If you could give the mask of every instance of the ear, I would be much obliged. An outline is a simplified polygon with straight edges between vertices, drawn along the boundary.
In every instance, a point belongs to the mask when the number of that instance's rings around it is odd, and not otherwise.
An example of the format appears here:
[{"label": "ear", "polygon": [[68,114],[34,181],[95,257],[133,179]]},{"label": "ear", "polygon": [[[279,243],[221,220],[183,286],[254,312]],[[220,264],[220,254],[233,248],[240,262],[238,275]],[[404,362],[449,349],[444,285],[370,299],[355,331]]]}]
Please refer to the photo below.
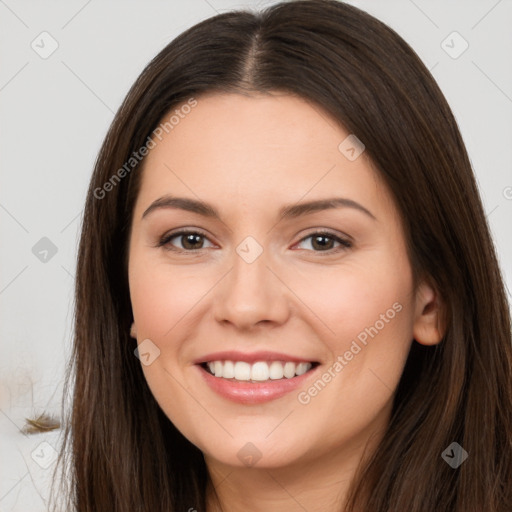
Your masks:
[{"label": "ear", "polygon": [[131,325],[130,334],[131,337],[136,339],[137,337],[137,331],[136,326],[134,321]]},{"label": "ear", "polygon": [[445,305],[436,289],[427,283],[423,281],[417,288],[415,300],[415,313],[413,329],[413,335],[415,340],[420,344],[430,346],[440,343],[445,333]]}]

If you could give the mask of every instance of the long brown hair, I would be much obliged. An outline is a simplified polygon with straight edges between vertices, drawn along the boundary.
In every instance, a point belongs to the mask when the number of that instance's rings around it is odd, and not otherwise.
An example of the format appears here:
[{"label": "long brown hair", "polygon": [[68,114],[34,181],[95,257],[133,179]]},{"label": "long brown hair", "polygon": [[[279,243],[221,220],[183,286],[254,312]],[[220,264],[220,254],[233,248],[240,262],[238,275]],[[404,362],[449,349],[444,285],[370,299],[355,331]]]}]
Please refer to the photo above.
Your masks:
[{"label": "long brown hair", "polygon": [[[126,162],[145,145],[160,121],[174,108],[205,93],[282,91],[298,95],[322,107],[365,144],[367,153],[390,190],[402,217],[413,273],[432,281],[446,305],[447,331],[440,345],[425,348],[414,341],[395,398],[392,417],[385,438],[355,476],[346,510],[360,512],[511,512],[512,508],[512,348],[509,309],[493,245],[472,170],[457,124],[441,91],[414,51],[390,28],[359,9],[334,0],[309,0],[276,4],[260,13],[228,12],[203,21],[177,37],[152,60],[134,84],[117,113],[98,156],[86,200],[79,250],[76,282],[74,347],[66,379],[72,402],[59,461],[66,469],[66,509],[81,512],[204,510],[208,475],[202,453],[175,428],[153,398],[134,352],[137,343],[129,335],[132,316],[127,273],[127,242],[143,162],[127,169]],[[455,441],[470,455],[456,470],[443,460],[441,453]]]}]

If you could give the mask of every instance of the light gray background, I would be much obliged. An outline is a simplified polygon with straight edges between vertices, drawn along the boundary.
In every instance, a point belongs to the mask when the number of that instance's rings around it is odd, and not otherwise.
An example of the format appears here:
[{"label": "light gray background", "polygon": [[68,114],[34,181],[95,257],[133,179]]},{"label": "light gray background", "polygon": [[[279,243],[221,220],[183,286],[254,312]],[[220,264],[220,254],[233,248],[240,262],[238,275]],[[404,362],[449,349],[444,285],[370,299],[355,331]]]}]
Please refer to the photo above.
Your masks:
[{"label": "light gray background", "polygon": [[[214,0],[166,1],[40,1],[0,0],[0,104],[1,120],[0,259],[1,354],[0,361],[0,426],[2,434],[0,449],[0,511],[46,511],[47,482],[53,467],[52,450],[58,447],[60,432],[27,436],[20,432],[25,419],[45,412],[59,416],[64,367],[71,347],[75,262],[82,209],[93,164],[105,133],[128,89],[150,59],[174,37],[192,25],[219,12],[246,6],[257,8],[276,2]],[[411,44],[437,79],[457,118],[476,173],[508,288],[512,278],[512,246],[510,232],[512,213],[512,2],[508,0],[472,1],[378,0],[352,2],[390,25]],[[31,249],[45,236],[58,248],[56,254],[42,262]],[[46,30],[59,45],[56,51],[44,60],[31,46],[32,42],[42,50],[50,48],[51,40],[39,34]],[[451,56],[459,52],[465,43],[451,32],[457,31],[470,47],[456,59]]]}]

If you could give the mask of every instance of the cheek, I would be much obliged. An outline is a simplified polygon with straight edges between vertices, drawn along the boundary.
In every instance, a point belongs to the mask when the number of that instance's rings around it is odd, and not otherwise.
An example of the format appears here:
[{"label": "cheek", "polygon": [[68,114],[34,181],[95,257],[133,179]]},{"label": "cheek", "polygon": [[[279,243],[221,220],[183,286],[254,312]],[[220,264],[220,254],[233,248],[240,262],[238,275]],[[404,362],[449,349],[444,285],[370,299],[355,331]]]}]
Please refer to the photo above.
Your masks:
[{"label": "cheek", "polygon": [[[321,339],[330,353],[330,361],[325,365],[317,381],[299,395],[299,401],[308,410],[318,411],[319,421],[324,421],[324,433],[334,439],[339,435],[339,424],[331,418],[345,418],[347,432],[356,432],[377,421],[386,410],[390,410],[393,395],[401,377],[412,340],[412,310],[408,278],[400,279],[395,276],[381,275],[379,280],[374,280],[372,273],[352,273],[341,280],[341,285],[332,287],[332,279],[324,281],[328,292],[310,296],[314,301],[310,304],[320,313],[322,321],[333,331]],[[323,416],[323,411],[329,411],[328,417]],[[321,279],[317,284],[323,284]]]},{"label": "cheek", "polygon": [[130,296],[139,339],[143,337],[157,340],[162,340],[177,323],[191,311],[208,289],[208,284],[204,278],[199,279],[197,273],[193,275],[192,267],[177,269],[158,261],[153,261],[149,258],[139,258],[135,255],[131,262],[129,272]]},{"label": "cheek", "polygon": [[[389,400],[400,379],[412,340],[413,315],[412,292],[412,276],[407,260],[392,254],[388,257],[384,252],[378,258],[374,253],[365,260],[360,259],[353,263],[348,262],[338,269],[327,272],[323,269],[314,274],[300,276],[295,285],[301,287],[297,295],[307,297],[307,306],[318,316],[317,325],[322,324],[321,331],[326,333],[322,340],[330,354],[331,360],[326,369],[330,390],[339,396],[334,407],[343,410],[347,409],[359,414],[361,405],[370,414]],[[318,401],[319,406],[332,407],[331,398],[327,392]],[[310,396],[316,396],[317,390],[311,390]]]},{"label": "cheek", "polygon": [[347,342],[357,341],[363,347],[368,346],[370,340],[379,338],[381,346],[391,340],[395,345],[404,339],[406,332],[411,326],[408,320],[407,307],[404,300],[406,291],[394,283],[386,283],[381,279],[375,288],[363,286],[361,282],[353,282],[347,281],[344,291],[337,297],[331,295],[330,300],[329,321],[333,326],[333,330],[342,336],[336,338],[339,342],[338,351],[344,348],[347,350],[351,347],[346,347]]},{"label": "cheek", "polygon": [[137,336],[139,345],[148,338],[158,349],[158,354],[149,365],[142,364],[142,369],[147,383],[154,397],[171,421],[187,430],[192,429],[188,418],[193,415],[189,394],[183,393],[180,383],[183,379],[176,374],[178,368],[180,351],[182,347],[180,340],[181,331],[185,328],[201,292],[195,287],[201,283],[191,275],[191,270],[183,269],[178,273],[175,268],[171,273],[170,266],[147,255],[134,251],[130,259],[129,274],[130,295],[135,322],[137,326]]},{"label": "cheek", "polygon": [[324,297],[326,308],[326,322],[330,323],[336,335],[330,338],[330,349],[333,355],[333,361],[337,361],[340,378],[336,379],[339,392],[345,397],[339,401],[338,408],[360,414],[363,409],[370,415],[389,401],[400,379],[412,341],[413,319],[414,308],[411,299],[412,280],[407,265],[400,272],[393,271],[391,267],[385,270],[368,268],[367,272],[357,272],[345,277],[344,285],[339,288],[338,292],[331,291],[328,297]]},{"label": "cheek", "polygon": [[411,298],[412,279],[407,265],[401,266],[394,264],[388,265],[385,259],[381,258],[378,265],[373,261],[350,263],[338,267],[320,268],[297,275],[292,284],[298,296],[304,299],[305,304],[317,318],[316,323],[323,324],[326,337],[334,351],[344,350],[347,342],[359,337],[363,344],[366,338],[376,331],[397,333],[406,329],[411,329],[409,305]]}]

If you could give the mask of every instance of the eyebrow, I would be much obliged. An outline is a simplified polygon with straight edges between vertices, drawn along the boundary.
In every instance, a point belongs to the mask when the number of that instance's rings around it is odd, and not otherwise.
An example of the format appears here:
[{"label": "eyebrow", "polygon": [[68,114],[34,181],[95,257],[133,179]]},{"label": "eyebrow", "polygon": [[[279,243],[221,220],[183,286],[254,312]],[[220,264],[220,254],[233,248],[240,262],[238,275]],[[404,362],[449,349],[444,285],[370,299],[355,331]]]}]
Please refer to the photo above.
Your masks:
[{"label": "eyebrow", "polygon": [[[347,198],[334,197],[330,198],[299,203],[281,208],[278,215],[283,219],[294,218],[312,213],[325,210],[345,207],[355,209],[365,214],[374,220],[377,218],[367,209],[357,202]],[[146,209],[142,215],[142,220],[152,212],[159,209],[179,209],[196,213],[203,216],[220,220],[220,216],[217,210],[211,205],[202,201],[189,198],[177,197],[166,195],[156,200]]]}]

